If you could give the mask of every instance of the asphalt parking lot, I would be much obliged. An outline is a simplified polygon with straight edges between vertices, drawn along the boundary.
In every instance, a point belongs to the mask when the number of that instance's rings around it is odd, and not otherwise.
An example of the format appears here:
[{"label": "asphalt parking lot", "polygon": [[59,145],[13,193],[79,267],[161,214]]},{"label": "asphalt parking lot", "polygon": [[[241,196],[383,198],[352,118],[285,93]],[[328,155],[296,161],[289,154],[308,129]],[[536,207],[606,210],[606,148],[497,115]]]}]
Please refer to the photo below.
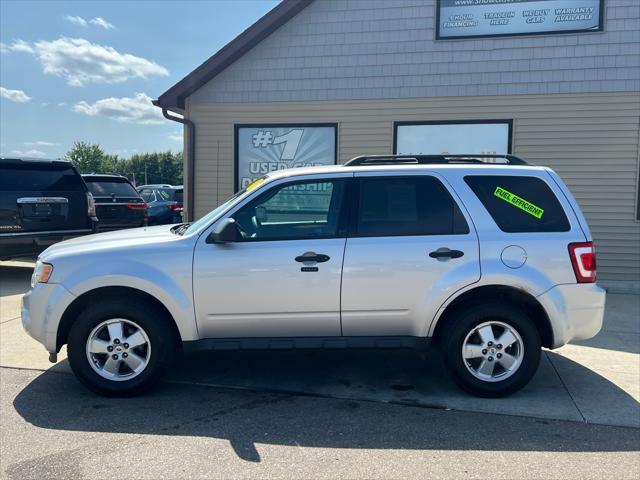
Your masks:
[{"label": "asphalt parking lot", "polygon": [[0,469],[2,478],[70,478],[120,476],[147,478],[263,478],[478,477],[509,478],[639,478],[640,466],[640,296],[609,294],[604,330],[596,338],[544,353],[540,369],[531,384],[511,398],[492,400],[472,398],[459,391],[444,374],[437,354],[404,351],[226,352],[200,354],[182,361],[154,393],[134,399],[104,399],[87,392],[73,379],[63,354],[57,365],[48,364],[46,351],[22,331],[19,318],[19,298],[27,288],[32,265],[28,263],[0,262],[0,360],[1,420]]}]

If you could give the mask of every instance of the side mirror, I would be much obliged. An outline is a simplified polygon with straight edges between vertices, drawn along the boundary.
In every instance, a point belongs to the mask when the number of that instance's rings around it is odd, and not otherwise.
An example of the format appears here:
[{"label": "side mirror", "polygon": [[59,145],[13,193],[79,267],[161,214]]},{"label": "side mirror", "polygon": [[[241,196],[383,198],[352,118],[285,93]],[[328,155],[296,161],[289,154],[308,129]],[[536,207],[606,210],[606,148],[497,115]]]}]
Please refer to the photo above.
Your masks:
[{"label": "side mirror", "polygon": [[239,234],[238,226],[233,218],[225,218],[216,227],[207,240],[207,243],[217,243],[221,244],[235,242],[238,240]]}]

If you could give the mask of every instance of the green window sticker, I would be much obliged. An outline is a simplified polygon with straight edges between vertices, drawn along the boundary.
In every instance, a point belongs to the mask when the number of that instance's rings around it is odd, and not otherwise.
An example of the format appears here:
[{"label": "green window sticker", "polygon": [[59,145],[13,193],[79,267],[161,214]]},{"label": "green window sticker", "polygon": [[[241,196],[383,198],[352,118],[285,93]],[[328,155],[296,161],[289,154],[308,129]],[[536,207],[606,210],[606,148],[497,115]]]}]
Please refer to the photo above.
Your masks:
[{"label": "green window sticker", "polygon": [[493,195],[526,212],[539,219],[543,216],[544,210],[532,203],[527,201],[520,197],[500,187],[496,187]]}]

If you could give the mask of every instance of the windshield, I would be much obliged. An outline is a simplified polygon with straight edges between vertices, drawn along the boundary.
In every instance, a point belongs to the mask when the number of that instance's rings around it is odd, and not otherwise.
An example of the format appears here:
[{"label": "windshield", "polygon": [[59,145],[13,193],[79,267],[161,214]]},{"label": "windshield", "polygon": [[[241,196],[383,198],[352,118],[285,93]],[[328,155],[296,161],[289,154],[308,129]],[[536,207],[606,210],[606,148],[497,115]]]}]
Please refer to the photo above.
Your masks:
[{"label": "windshield", "polygon": [[196,232],[201,228],[209,223],[214,219],[227,208],[239,197],[245,193],[248,190],[245,188],[232,196],[223,203],[213,210],[198,220],[188,226],[188,227],[184,232],[184,234],[190,234]]}]

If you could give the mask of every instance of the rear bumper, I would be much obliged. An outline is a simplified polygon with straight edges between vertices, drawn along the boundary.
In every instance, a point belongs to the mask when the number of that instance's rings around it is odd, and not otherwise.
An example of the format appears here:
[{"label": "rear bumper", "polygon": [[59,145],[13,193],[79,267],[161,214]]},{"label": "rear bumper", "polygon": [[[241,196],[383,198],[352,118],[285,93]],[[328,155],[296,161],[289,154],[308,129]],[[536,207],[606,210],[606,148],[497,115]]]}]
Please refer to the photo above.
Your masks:
[{"label": "rear bumper", "polygon": [[61,241],[98,232],[98,220],[92,221],[91,228],[65,230],[46,232],[21,232],[6,234],[0,234],[0,250],[1,254],[0,259],[8,259],[23,256],[36,256],[50,246]]},{"label": "rear bumper", "polygon": [[558,348],[574,340],[581,340],[594,337],[602,328],[604,316],[606,295],[605,290],[599,287],[594,283],[584,284],[568,284],[558,285],[537,297],[548,314],[553,331],[553,348]]},{"label": "rear bumper", "polygon": [[28,334],[43,345],[50,352],[57,352],[57,337],[58,327],[63,314],[67,307],[76,297],[60,284],[54,284],[37,283],[35,287],[28,291],[22,298],[21,319],[23,327]]}]

